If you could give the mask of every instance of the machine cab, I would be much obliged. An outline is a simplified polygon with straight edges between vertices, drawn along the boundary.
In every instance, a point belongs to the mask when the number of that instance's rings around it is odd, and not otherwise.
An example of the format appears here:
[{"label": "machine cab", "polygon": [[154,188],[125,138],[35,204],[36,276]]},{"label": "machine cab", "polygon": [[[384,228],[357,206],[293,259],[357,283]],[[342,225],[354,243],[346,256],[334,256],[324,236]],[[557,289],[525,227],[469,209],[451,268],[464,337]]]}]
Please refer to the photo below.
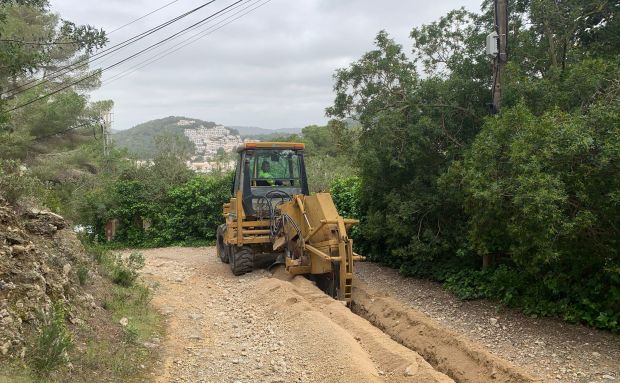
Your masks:
[{"label": "machine cab", "polygon": [[263,213],[265,202],[274,198],[283,199],[288,199],[296,194],[309,195],[307,179],[304,161],[304,144],[300,143],[272,142],[258,142],[254,143],[245,143],[238,148],[239,157],[236,169],[232,195],[237,196],[240,191],[246,216]]}]

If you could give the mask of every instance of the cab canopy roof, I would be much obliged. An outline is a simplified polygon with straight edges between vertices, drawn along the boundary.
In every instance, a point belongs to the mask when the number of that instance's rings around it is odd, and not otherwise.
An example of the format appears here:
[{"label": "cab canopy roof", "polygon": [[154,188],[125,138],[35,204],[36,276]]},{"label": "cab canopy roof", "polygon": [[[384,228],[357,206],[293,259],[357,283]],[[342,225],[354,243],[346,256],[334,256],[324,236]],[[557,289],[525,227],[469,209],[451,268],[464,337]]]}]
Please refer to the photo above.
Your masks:
[{"label": "cab canopy roof", "polygon": [[304,150],[305,146],[303,143],[281,142],[249,142],[241,145],[237,148],[237,152],[241,152],[245,150],[262,149],[289,150]]}]

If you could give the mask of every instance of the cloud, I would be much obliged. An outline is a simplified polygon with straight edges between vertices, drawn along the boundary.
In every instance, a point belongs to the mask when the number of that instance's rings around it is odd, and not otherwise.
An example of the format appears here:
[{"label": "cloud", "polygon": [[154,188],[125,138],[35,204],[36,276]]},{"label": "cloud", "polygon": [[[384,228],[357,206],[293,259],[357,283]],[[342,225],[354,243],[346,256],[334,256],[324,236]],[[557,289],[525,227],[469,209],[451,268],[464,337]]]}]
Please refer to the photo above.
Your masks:
[{"label": "cloud", "polygon": [[[115,102],[115,129],[125,129],[144,121],[169,115],[183,115],[230,125],[249,125],[270,128],[302,127],[311,124],[325,122],[324,110],[332,101],[332,77],[335,70],[346,65],[371,49],[374,37],[378,31],[384,29],[410,52],[408,34],[412,28],[433,21],[451,9],[465,6],[472,11],[479,8],[480,0],[449,0],[433,3],[431,7],[426,0],[273,0],[262,7],[206,37],[158,61],[116,81],[105,83],[113,76],[123,72],[150,56],[136,59],[104,74],[104,86],[92,94],[92,100],[112,98]],[[72,0],[52,0],[52,9],[66,19],[103,28],[110,31],[165,4],[171,0],[98,1]],[[166,8],[110,35],[111,44],[117,43],[201,4],[198,0],[180,0]],[[219,0],[195,14],[105,60],[109,64],[145,47],[229,4],[233,0]],[[165,48],[151,53],[160,54]]]}]

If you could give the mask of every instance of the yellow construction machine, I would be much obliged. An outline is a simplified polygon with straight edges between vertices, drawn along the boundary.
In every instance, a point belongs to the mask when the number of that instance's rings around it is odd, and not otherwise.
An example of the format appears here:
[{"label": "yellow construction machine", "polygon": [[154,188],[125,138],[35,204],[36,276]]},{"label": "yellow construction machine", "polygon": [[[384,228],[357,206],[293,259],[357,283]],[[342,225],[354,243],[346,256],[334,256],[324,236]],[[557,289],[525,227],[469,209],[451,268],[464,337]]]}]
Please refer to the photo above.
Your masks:
[{"label": "yellow construction machine", "polygon": [[364,258],[352,252],[352,241],[347,234],[347,228],[359,221],[352,219],[346,219],[340,216],[329,193],[318,193],[310,195],[304,161],[304,144],[280,142],[243,143],[237,150],[239,155],[236,168],[231,200],[222,207],[225,221],[217,230],[217,253],[222,261],[230,264],[233,274],[242,275],[261,265],[283,264],[287,272],[294,275],[305,275],[314,280],[321,289],[338,300],[350,303],[353,274],[353,262]]}]

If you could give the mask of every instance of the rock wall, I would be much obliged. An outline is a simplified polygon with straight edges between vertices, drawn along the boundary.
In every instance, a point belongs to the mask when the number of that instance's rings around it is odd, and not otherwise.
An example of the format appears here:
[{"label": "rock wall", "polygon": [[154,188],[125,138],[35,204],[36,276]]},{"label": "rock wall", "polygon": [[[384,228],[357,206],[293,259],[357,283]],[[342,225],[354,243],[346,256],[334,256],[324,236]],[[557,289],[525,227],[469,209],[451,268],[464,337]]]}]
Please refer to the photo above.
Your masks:
[{"label": "rock wall", "polygon": [[70,321],[75,324],[80,323],[76,313],[83,310],[95,310],[99,308],[91,295],[82,290],[77,273],[79,269],[94,277],[92,265],[81,244],[63,217],[53,213],[30,207],[11,207],[0,196],[0,357],[24,357],[28,346],[28,341],[33,339],[44,323],[52,304],[58,301],[65,303]]}]

